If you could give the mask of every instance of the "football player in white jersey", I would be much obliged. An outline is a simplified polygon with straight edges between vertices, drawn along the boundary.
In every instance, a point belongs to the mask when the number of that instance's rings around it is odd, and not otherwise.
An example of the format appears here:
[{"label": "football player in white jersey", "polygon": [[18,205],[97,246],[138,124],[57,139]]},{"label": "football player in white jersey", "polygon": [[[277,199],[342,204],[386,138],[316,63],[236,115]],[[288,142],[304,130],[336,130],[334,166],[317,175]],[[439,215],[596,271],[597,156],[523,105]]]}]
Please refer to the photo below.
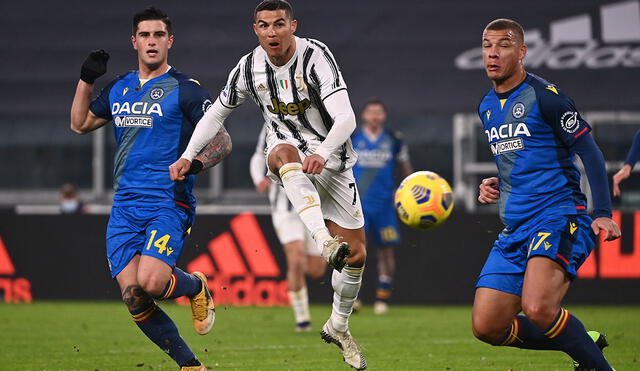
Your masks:
[{"label": "football player in white jersey", "polygon": [[323,277],[326,271],[326,262],[320,255],[315,246],[314,242],[299,216],[288,199],[283,187],[273,182],[265,175],[266,171],[265,151],[266,143],[266,127],[262,128],[258,139],[255,151],[250,160],[250,173],[257,191],[261,193],[267,192],[271,208],[272,222],[278,238],[284,249],[287,262],[287,274],[288,294],[294,314],[296,324],[295,331],[300,332],[311,332],[311,318],[309,310],[308,292],[305,280],[305,273],[316,280]]},{"label": "football player in white jersey", "polygon": [[297,26],[290,4],[284,0],[265,0],[256,7],[253,27],[260,45],[243,57],[230,74],[227,84],[216,101],[199,122],[182,157],[169,167],[172,180],[182,180],[196,154],[218,131],[232,110],[250,98],[261,108],[267,127],[267,147],[266,154],[269,177],[282,185],[290,201],[315,241],[318,251],[333,268],[332,284],[334,291],[332,314],[320,333],[324,340],[335,344],[341,349],[345,362],[359,370],[366,368],[366,362],[359,347],[350,334],[348,320],[360,288],[366,254],[363,216],[352,169],[356,156],[349,137],[357,125],[342,75],[332,54],[326,46],[319,41],[294,36]]}]

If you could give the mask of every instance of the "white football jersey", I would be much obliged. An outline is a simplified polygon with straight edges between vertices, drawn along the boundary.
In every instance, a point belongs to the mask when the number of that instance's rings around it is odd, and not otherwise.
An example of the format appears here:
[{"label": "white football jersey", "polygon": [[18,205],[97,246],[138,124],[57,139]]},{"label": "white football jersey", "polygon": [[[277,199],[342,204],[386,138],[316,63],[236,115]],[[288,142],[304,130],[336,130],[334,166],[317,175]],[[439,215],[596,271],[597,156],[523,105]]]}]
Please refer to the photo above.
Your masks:
[{"label": "white football jersey", "polygon": [[[274,66],[261,46],[256,47],[252,52],[242,57],[237,65],[231,72],[224,88],[219,97],[221,103],[228,108],[234,108],[242,104],[248,97],[254,100],[263,112],[268,138],[272,138],[292,144],[305,154],[310,155],[325,138],[334,123],[323,103],[324,99],[337,92],[346,89],[346,85],[333,55],[323,43],[312,39],[295,37],[296,47],[296,54],[284,66]],[[352,167],[357,157],[349,138],[338,152],[330,156],[335,158],[327,159],[327,167],[334,170],[343,171]]]}]

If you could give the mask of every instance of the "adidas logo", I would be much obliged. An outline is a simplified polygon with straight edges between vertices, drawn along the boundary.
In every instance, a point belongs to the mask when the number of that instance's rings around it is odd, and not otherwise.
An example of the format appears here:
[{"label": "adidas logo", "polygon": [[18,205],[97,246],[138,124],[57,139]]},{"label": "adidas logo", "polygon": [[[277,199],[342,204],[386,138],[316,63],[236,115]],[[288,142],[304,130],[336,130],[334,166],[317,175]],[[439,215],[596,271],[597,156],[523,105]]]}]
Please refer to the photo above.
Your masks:
[{"label": "adidas logo", "polygon": [[257,87],[257,91],[266,91],[267,89],[262,83]]},{"label": "adidas logo", "polygon": [[[640,1],[635,0],[614,3],[600,6],[599,13],[600,17],[594,17],[589,14],[578,14],[574,16],[553,21],[549,24],[549,39],[545,40],[542,33],[539,29],[525,30],[525,41],[528,47],[527,55],[524,61],[526,66],[532,68],[569,69],[585,68],[594,69],[623,67],[624,68],[635,68],[640,67]],[[455,65],[459,70],[483,69],[482,54],[482,47],[476,47],[462,53],[455,58]],[[594,30],[600,30],[600,39],[594,38]]]},{"label": "adidas logo", "polygon": [[222,233],[211,240],[208,245],[208,252],[200,255],[185,265],[188,272],[199,271],[205,273],[209,278],[208,283],[213,294],[216,305],[221,304],[270,306],[279,305],[289,305],[286,280],[280,280],[281,271],[254,214],[244,213],[233,218],[230,223],[231,231]]},{"label": "adidas logo", "polygon": [[25,278],[13,278],[16,272],[14,265],[9,255],[5,245],[1,237],[0,238],[0,292],[2,292],[2,297],[5,303],[13,303],[32,302],[31,283]]}]

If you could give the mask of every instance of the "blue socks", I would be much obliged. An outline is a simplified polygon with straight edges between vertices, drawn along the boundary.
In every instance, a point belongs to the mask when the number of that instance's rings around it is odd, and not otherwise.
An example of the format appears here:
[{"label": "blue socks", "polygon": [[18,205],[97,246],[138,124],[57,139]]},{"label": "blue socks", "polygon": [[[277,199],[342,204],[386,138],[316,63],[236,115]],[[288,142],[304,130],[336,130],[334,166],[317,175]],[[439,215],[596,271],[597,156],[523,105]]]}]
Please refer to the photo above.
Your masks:
[{"label": "blue socks", "polygon": [[130,311],[134,321],[144,334],[173,359],[180,366],[197,366],[201,364],[188,346],[180,336],[177,328],[174,323],[166,313],[159,308],[153,300],[149,300],[146,304],[141,306],[135,311]]},{"label": "blue socks", "polygon": [[202,281],[192,274],[189,274],[176,267],[175,267],[171,276],[166,286],[161,294],[156,299],[162,300],[173,299],[184,296],[191,297],[202,291]]}]

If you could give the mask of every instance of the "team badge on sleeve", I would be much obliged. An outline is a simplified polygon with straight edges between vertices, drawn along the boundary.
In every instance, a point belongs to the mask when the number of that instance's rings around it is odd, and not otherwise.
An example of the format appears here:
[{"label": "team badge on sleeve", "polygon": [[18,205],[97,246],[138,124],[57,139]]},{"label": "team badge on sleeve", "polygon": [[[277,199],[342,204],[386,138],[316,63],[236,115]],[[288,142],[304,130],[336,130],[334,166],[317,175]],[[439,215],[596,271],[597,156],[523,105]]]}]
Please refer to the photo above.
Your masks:
[{"label": "team badge on sleeve", "polygon": [[562,129],[569,133],[574,133],[579,127],[579,121],[577,115],[578,113],[574,111],[567,111],[562,115],[560,123]]}]

